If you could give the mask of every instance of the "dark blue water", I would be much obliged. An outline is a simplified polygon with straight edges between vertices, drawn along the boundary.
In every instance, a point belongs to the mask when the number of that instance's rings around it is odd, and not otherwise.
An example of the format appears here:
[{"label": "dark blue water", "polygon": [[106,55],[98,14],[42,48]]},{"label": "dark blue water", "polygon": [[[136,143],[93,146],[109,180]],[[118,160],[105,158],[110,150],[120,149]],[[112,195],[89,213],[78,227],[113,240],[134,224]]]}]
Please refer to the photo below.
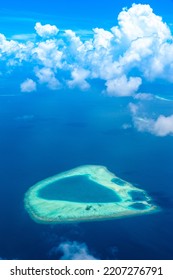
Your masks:
[{"label": "dark blue water", "polygon": [[59,200],[83,203],[105,203],[121,201],[118,195],[113,191],[89,179],[90,178],[86,175],[77,175],[79,176],[74,176],[58,180],[58,181],[50,184],[39,191],[39,197],[50,200]]},{"label": "dark blue water", "polygon": [[138,210],[144,210],[148,208],[148,206],[142,203],[133,203],[130,207],[130,208]]},{"label": "dark blue water", "polygon": [[139,201],[137,200],[142,201],[146,201],[146,197],[144,193],[139,191],[130,191],[129,193],[131,196],[134,202],[135,201]]},{"label": "dark blue water", "polygon": [[[0,234],[0,257],[10,259],[38,259],[59,258],[61,254],[51,254],[52,248],[56,248],[63,240],[76,241],[86,243],[90,251],[100,259],[173,259],[173,244],[172,240],[173,224],[173,190],[172,186],[173,176],[173,137],[157,137],[144,133],[140,133],[132,128],[123,131],[122,125],[130,121],[128,107],[129,99],[110,98],[99,94],[97,89],[97,93],[81,93],[76,91],[52,93],[53,92],[23,95],[16,97],[0,97],[0,219],[1,223]],[[24,208],[24,195],[30,186],[41,180],[53,175],[85,164],[93,164],[104,165],[112,172],[121,178],[135,184],[148,192],[156,203],[162,206],[163,211],[156,214],[140,216],[108,221],[61,225],[50,226],[37,224],[29,217]]]}]

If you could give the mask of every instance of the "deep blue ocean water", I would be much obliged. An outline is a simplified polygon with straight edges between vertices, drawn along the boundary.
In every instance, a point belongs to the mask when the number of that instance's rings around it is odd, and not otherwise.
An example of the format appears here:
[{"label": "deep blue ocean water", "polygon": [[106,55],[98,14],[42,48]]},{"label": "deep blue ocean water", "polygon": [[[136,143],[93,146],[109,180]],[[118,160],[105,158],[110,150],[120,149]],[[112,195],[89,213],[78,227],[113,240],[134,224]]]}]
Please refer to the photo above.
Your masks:
[{"label": "deep blue ocean water", "polygon": [[[53,248],[57,248],[62,241],[74,241],[86,243],[91,253],[99,259],[173,259],[173,244],[172,240],[173,222],[173,137],[156,137],[150,134],[137,132],[134,128],[122,129],[122,125],[130,121],[127,105],[131,100],[127,98],[110,98],[96,92],[90,93],[83,93],[76,91],[67,92],[63,91],[58,93],[44,92],[37,94],[30,94],[14,96],[10,91],[8,96],[0,96],[0,219],[1,223],[0,234],[0,257],[7,259],[57,259],[61,257],[61,253],[51,254]],[[31,220],[24,208],[24,195],[28,188],[37,182],[48,177],[84,164],[92,164],[103,165],[119,177],[147,191],[156,203],[162,207],[162,211],[151,215],[146,215],[106,221],[56,225],[48,225],[38,224]],[[165,110],[169,113],[172,105],[167,104]],[[155,109],[161,108],[162,104],[157,103]]]}]

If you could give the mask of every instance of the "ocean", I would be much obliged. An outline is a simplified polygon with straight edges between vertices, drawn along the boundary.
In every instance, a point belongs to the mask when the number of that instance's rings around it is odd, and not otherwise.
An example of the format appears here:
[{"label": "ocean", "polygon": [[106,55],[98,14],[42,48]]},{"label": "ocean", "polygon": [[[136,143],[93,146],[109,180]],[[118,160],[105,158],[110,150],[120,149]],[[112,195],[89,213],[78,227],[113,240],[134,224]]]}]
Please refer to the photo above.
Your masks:
[{"label": "ocean", "polygon": [[[0,233],[0,258],[7,259],[61,259],[62,253],[56,249],[63,241],[85,243],[91,254],[100,259],[173,259],[173,244],[172,240],[173,226],[173,140],[172,136],[162,137],[157,137],[148,133],[141,133],[129,125],[123,130],[123,125],[131,122],[128,106],[130,98],[112,98],[98,92],[98,87],[92,92],[82,92],[75,90],[66,91],[62,90],[58,92],[44,91],[37,93],[21,94],[17,95],[9,91],[9,96],[4,94],[0,98],[0,217],[1,224]],[[147,191],[155,203],[161,207],[162,211],[153,214],[105,221],[50,225],[37,224],[30,218],[24,207],[24,196],[27,190],[37,182],[61,172],[86,164],[103,165],[119,177]],[[165,109],[168,113],[173,105],[166,101]],[[155,110],[161,107],[163,101],[158,99]]]}]

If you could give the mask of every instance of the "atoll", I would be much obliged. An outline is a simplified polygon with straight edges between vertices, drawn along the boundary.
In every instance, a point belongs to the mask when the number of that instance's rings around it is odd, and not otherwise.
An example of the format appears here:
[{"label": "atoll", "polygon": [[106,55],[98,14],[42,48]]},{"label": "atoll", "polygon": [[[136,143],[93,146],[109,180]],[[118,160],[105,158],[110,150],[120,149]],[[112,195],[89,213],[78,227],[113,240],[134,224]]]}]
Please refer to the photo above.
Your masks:
[{"label": "atoll", "polygon": [[[31,218],[40,223],[58,223],[75,222],[97,220],[102,220],[126,217],[129,216],[147,214],[155,212],[159,210],[159,207],[155,205],[151,202],[151,199],[144,190],[140,189],[125,181],[108,171],[106,167],[102,166],[89,165],[85,165],[56,175],[41,181],[34,185],[26,192],[24,201],[25,207]],[[81,202],[79,200],[75,201],[75,196],[71,199],[60,197],[59,199],[47,198],[41,194],[44,189],[52,186],[52,184],[57,184],[57,190],[58,192],[58,187],[63,179],[76,178],[73,176],[81,176],[79,177],[87,176],[87,180],[94,182],[108,191],[112,191],[112,199],[107,202],[101,201],[94,202],[89,198]],[[85,189],[85,194],[86,192],[87,185],[81,187]]]}]

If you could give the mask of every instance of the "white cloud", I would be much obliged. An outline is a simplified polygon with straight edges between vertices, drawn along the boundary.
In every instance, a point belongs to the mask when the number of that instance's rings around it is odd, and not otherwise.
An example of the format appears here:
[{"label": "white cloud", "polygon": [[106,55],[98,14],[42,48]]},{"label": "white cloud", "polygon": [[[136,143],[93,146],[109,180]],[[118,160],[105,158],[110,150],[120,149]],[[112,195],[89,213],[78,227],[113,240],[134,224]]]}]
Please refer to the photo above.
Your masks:
[{"label": "white cloud", "polygon": [[137,77],[130,77],[128,80],[127,77],[124,75],[120,77],[112,80],[108,80],[106,83],[107,89],[106,88],[107,93],[111,96],[130,96],[134,94],[138,89],[142,82],[141,78]]},{"label": "white cloud", "polygon": [[32,52],[32,49],[34,45],[32,42],[28,41],[24,43],[20,43],[16,41],[12,40],[7,40],[7,38],[2,34],[0,34],[0,62],[3,63],[4,63],[8,66],[7,71],[11,71],[11,66],[17,66],[21,65],[22,67],[23,62],[27,61],[27,63],[30,59],[32,60],[31,56]]},{"label": "white cloud", "polygon": [[171,136],[173,136],[173,115],[167,116],[161,115],[163,114],[156,116],[158,117],[148,117],[148,113],[145,112],[144,107],[145,109],[144,104],[140,103],[136,104],[132,103],[129,103],[129,108],[132,114],[132,118],[134,126],[138,131],[143,132],[147,132],[153,134],[153,135],[162,137],[170,135]]},{"label": "white cloud", "polygon": [[80,41],[80,37],[75,35],[77,34],[73,31],[71,30],[65,30],[65,34],[67,37],[71,42],[70,47],[75,47],[73,48],[77,49],[83,45],[81,39]]},{"label": "white cloud", "polygon": [[156,120],[147,118],[135,118],[135,125],[138,130],[144,132],[148,132],[157,136],[159,136],[161,137],[170,135],[173,136],[173,115],[168,116],[160,115]]},{"label": "white cloud", "polygon": [[112,28],[112,32],[114,33],[117,44],[120,48],[121,56],[119,61],[124,70],[130,71],[135,67],[139,69],[144,75],[146,79],[151,80],[160,77],[170,80],[172,76],[170,71],[171,71],[172,54],[173,50],[172,37],[169,27],[162,21],[162,18],[154,14],[152,8],[148,5],[137,4],[133,4],[129,10],[125,9],[119,14],[118,19],[118,26]]},{"label": "white cloud", "polygon": [[23,45],[21,45],[17,42],[13,40],[7,40],[6,37],[2,34],[0,34],[0,56],[1,58],[6,56],[7,59],[8,57],[9,56],[14,55],[19,51],[22,46]]},{"label": "white cloud", "polygon": [[21,41],[19,40],[23,41],[34,40],[36,37],[37,36],[33,33],[29,34],[16,34],[11,37],[12,40],[18,40]]},{"label": "white cloud", "polygon": [[134,94],[134,99],[141,100],[151,100],[155,97],[151,94],[149,93],[139,93],[135,95]]},{"label": "white cloud", "polygon": [[94,35],[94,41],[93,43],[95,48],[97,49],[104,48],[108,50],[110,48],[111,44],[111,39],[113,38],[113,34],[111,32],[107,31],[102,28],[97,28],[93,29],[93,30],[95,34]]},{"label": "white cloud", "polygon": [[156,121],[155,121],[153,130],[154,134],[158,135],[159,136],[173,135],[173,115],[167,117],[163,115],[160,115]]},{"label": "white cloud", "polygon": [[37,43],[36,47],[34,49],[33,47],[32,54],[34,58],[35,58],[38,63],[46,67],[57,69],[58,68],[62,69],[62,61],[61,63],[62,55],[63,55],[62,51],[58,50],[59,46],[57,41],[52,39],[48,39],[50,40],[45,40],[47,41]]},{"label": "white cloud", "polygon": [[38,69],[40,68],[36,67],[35,70],[36,77],[39,79],[39,83],[42,84],[47,84],[48,87],[53,90],[59,89],[61,86],[61,85],[57,78],[56,80],[55,73],[49,68],[44,68]]},{"label": "white cloud", "polygon": [[48,37],[56,36],[59,31],[59,30],[55,25],[51,25],[49,24],[43,25],[39,22],[37,22],[35,26],[35,29],[38,35],[43,38],[50,38]]},{"label": "white cloud", "polygon": [[78,87],[82,90],[86,90],[90,88],[90,86],[88,82],[86,80],[89,76],[90,72],[84,69],[80,68],[76,68],[72,71],[71,76],[72,74],[72,80],[69,80],[67,83],[70,89],[71,88]]},{"label": "white cloud", "polygon": [[161,41],[166,40],[171,37],[170,36],[170,31],[168,27],[164,22],[163,24],[162,18],[154,14],[152,8],[147,4],[148,5],[138,4],[133,4],[131,8],[130,9],[124,8],[122,12],[119,13],[118,20],[119,26],[117,27],[112,28],[112,30],[119,39],[123,41],[131,41],[144,37],[158,37]]},{"label": "white cloud", "polygon": [[86,244],[84,243],[79,243],[75,241],[71,242],[67,241],[68,242],[61,243],[58,248],[58,251],[62,252],[63,254],[61,258],[63,260],[95,260],[96,258],[92,255],[90,253],[88,249]]},{"label": "white cloud", "polygon": [[21,92],[29,92],[36,91],[36,83],[31,79],[26,79],[20,86]]}]

